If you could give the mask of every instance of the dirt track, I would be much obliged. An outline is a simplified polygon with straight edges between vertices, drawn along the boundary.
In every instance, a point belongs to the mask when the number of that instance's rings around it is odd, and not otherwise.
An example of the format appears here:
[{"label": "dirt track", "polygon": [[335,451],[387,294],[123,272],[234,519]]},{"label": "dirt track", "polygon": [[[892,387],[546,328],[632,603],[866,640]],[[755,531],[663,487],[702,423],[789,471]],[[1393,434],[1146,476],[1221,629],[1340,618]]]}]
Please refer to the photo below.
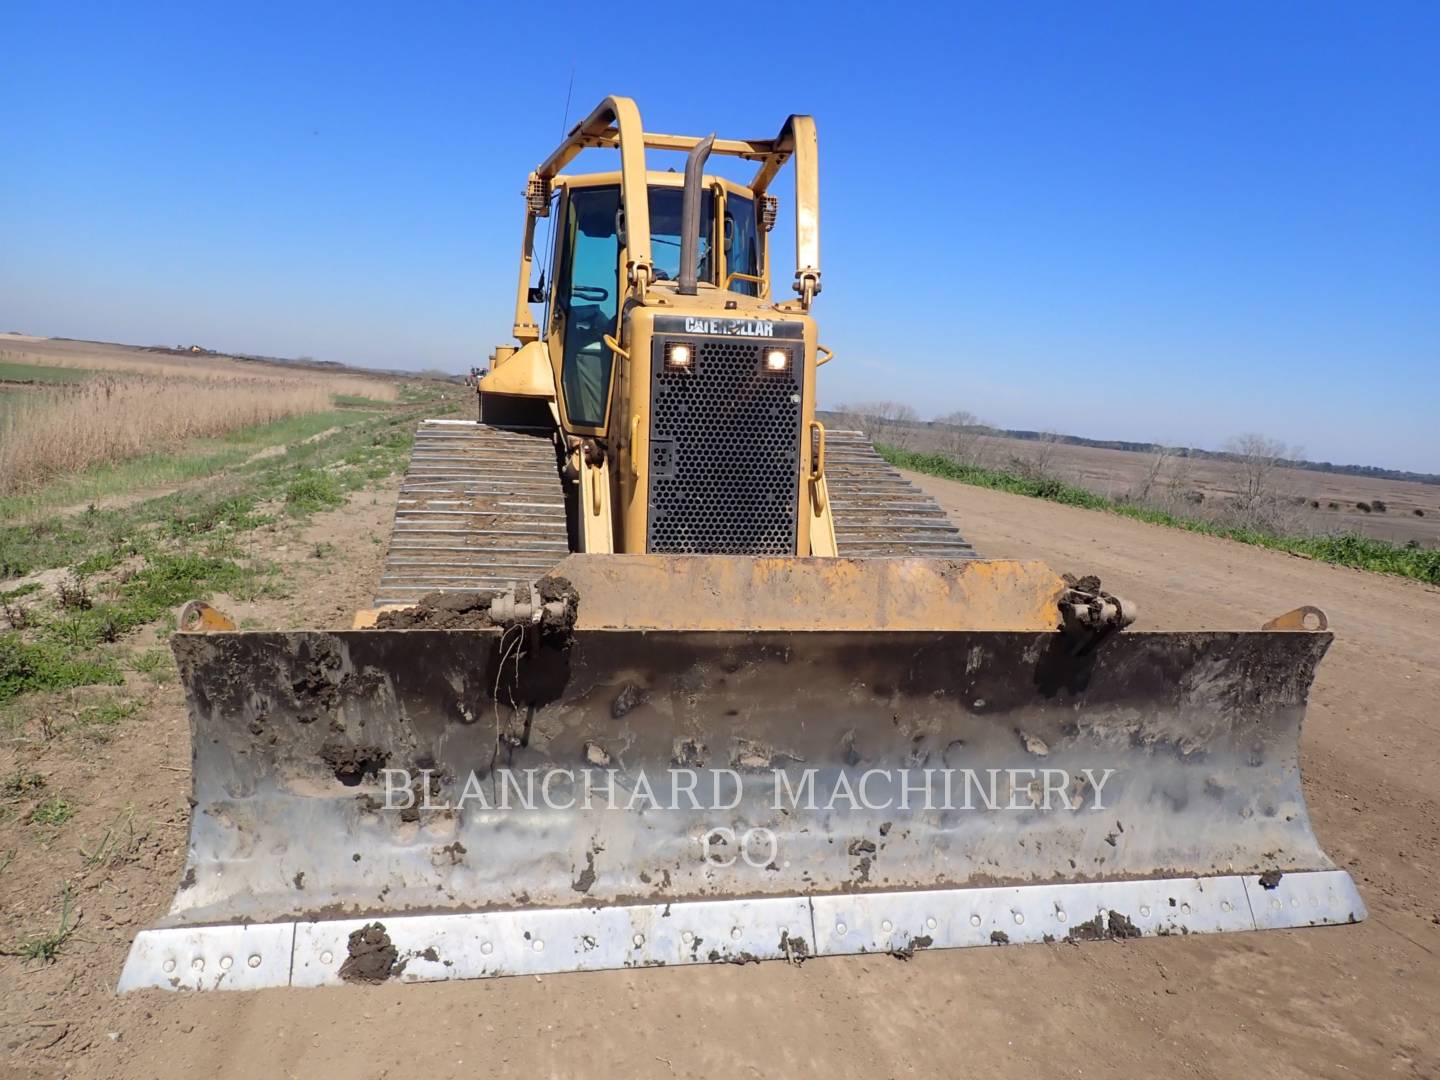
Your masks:
[{"label": "dirt track", "polygon": [[[162,911],[181,865],[174,842],[127,881],[133,901],[113,900],[134,922],[90,927],[84,951],[31,976],[8,964],[10,1006],[29,988],[37,997],[23,1015],[74,1018],[69,1037],[44,1051],[33,1040],[8,1052],[14,1075],[134,1076],[441,1077],[516,1073],[567,1076],[924,1076],[928,1075],[1194,1077],[1440,1077],[1440,901],[1440,808],[1434,795],[1440,771],[1434,704],[1440,691],[1440,590],[1047,503],[922,478],[986,556],[1043,557],[1058,569],[1091,572],[1142,606],[1142,627],[1248,628],[1303,602],[1325,607],[1338,637],[1315,687],[1304,746],[1307,792],[1318,832],[1330,855],[1355,874],[1372,914],[1361,926],[1288,932],[922,953],[906,964],[887,957],[832,959],[804,964],[653,970],[464,983],[247,994],[107,996],[130,934]],[[170,785],[155,808],[183,818],[184,776],[157,763],[184,761],[183,715],[172,702],[144,736],[117,743],[111,752],[148,755],[144,780]],[[299,584],[289,609],[336,592],[332,578]],[[53,1012],[32,1012],[46,993]]]}]

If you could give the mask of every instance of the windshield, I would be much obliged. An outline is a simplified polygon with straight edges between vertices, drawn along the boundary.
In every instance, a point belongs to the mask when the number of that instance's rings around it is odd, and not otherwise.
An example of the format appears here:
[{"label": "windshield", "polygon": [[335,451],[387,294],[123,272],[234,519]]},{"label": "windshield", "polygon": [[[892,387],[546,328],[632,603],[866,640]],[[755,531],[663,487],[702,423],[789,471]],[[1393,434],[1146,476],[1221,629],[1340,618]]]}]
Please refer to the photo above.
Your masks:
[{"label": "windshield", "polygon": [[[619,272],[621,205],[619,185],[573,188],[565,204],[550,312],[552,332],[561,334],[562,363],[561,388],[570,422],[582,426],[604,426],[614,358],[603,340],[606,333],[618,333],[619,298],[623,292]],[[679,276],[683,188],[649,188],[652,263],[656,280],[676,280]],[[760,258],[754,206],[751,199],[731,195],[725,202],[724,251],[728,274],[758,275]],[[714,260],[715,205],[711,190],[701,192],[697,280],[716,283]],[[730,291],[758,296],[757,284],[730,278]]]},{"label": "windshield", "polygon": [[[583,221],[580,228],[587,242],[572,249],[575,259],[584,258],[590,265],[585,269],[596,281],[608,276],[612,263],[618,262],[619,242],[615,212],[620,203],[618,185],[575,189],[570,199]],[[652,260],[656,280],[677,280],[679,273],[683,188],[650,187],[649,196]],[[728,272],[757,276],[760,271],[759,240],[753,200],[732,194],[726,200],[724,231],[725,260]],[[704,190],[701,195],[697,279],[715,284],[714,249],[714,200],[712,191]],[[757,295],[756,284],[732,279],[730,290],[748,295]],[[573,279],[578,282],[584,276],[576,266]]]},{"label": "windshield", "polygon": [[[683,189],[651,187],[649,191],[649,206],[653,265],[656,280],[676,280],[679,275]],[[706,189],[701,196],[697,278],[701,281],[713,281],[711,261],[713,222],[713,195]]]}]

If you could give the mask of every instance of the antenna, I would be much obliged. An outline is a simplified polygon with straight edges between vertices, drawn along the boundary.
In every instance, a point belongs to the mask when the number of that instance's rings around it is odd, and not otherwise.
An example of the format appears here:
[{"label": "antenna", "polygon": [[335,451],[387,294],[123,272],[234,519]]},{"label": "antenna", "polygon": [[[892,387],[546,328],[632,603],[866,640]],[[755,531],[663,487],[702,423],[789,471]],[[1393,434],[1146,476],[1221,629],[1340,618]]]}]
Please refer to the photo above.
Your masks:
[{"label": "antenna", "polygon": [[[541,270],[540,282],[542,288],[546,278],[546,272],[553,269],[552,265],[554,253],[554,231],[555,227],[553,216],[547,215],[545,229],[545,252]],[[562,141],[567,133],[569,112],[571,104],[575,72],[575,66],[572,62],[562,120],[561,137]],[[549,307],[547,302],[545,314],[548,318]]]},{"label": "antenna", "polygon": [[574,81],[575,71],[575,67],[572,63],[567,91],[564,112],[562,119],[562,127],[560,135],[562,139],[567,135],[568,122],[568,118]]}]

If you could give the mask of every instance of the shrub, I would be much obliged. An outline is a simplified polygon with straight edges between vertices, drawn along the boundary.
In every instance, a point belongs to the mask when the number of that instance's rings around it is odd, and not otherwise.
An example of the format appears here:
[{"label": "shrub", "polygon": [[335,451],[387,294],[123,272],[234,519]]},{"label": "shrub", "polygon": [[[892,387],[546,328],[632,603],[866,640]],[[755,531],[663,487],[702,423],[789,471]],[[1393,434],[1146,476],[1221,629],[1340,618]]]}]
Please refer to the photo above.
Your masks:
[{"label": "shrub", "polygon": [[296,512],[303,513],[340,506],[345,500],[344,489],[338,480],[330,474],[317,471],[308,471],[290,483],[285,491],[285,500],[287,507]]},{"label": "shrub", "polygon": [[123,676],[112,660],[75,657],[71,648],[61,643],[48,642],[26,643],[17,632],[0,633],[0,704],[24,692],[40,690],[58,690],[103,683],[118,684],[123,681]]},{"label": "shrub", "polygon": [[58,584],[58,600],[60,608],[67,611],[86,611],[92,607],[92,599],[84,582],[80,577],[72,572],[67,578]]}]

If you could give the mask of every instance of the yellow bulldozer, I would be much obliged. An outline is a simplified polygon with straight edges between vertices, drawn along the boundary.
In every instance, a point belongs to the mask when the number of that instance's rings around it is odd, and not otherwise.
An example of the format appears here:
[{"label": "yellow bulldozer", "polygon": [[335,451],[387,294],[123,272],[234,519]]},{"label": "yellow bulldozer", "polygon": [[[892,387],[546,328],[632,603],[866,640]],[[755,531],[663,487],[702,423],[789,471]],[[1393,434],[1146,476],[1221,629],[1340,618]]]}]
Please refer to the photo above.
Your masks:
[{"label": "yellow bulldozer", "polygon": [[[192,716],[193,811],[184,873],[169,914],[135,939],[120,988],[247,989],[808,957],[1356,922],[1366,912],[1350,878],[1322,853],[1309,822],[1299,777],[1299,730],[1314,671],[1332,639],[1317,609],[1298,609],[1258,630],[1146,633],[1126,629],[1137,613],[1090,578],[1062,577],[1040,563],[978,558],[942,509],[879,456],[860,432],[828,430],[817,417],[816,371],[830,359],[811,312],[821,291],[817,147],[813,119],[791,115],[773,140],[745,140],[646,133],[632,100],[608,97],[528,178],[513,337],[476,381],[478,420],[428,420],[419,427],[375,604],[346,631],[239,632],[215,611],[196,607],[173,641]],[[781,207],[770,187],[786,164],[793,166],[794,297],[776,300],[769,239]],[[568,175],[561,171],[584,150],[618,151],[619,171]],[[748,185],[705,173],[712,154],[755,163]],[[646,153],[684,153],[684,172],[648,170]],[[543,218],[554,238],[538,277],[536,239]]]}]

